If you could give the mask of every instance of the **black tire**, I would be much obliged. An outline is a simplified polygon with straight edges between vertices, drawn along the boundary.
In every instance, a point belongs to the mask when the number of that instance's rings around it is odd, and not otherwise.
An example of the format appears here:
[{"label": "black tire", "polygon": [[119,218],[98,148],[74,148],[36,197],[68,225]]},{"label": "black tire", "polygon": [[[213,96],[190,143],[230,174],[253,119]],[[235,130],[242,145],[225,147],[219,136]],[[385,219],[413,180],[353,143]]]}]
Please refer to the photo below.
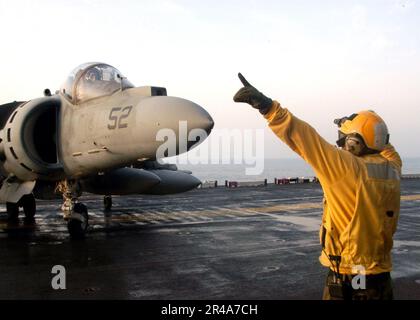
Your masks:
[{"label": "black tire", "polygon": [[84,222],[83,222],[78,219],[70,218],[67,224],[68,230],[70,235],[72,239],[82,239],[85,237],[88,227],[88,212],[87,208],[84,204],[78,203],[77,202],[74,206],[73,211],[83,216]]},{"label": "black tire", "polygon": [[104,196],[103,203],[104,201],[104,209],[107,211],[111,210],[112,206],[112,196]]},{"label": "black tire", "polygon": [[35,198],[33,194],[28,194],[30,195],[24,195],[20,201],[22,207],[25,215],[25,219],[28,220],[33,220],[36,212],[36,203]]},{"label": "black tire", "polygon": [[8,202],[6,204],[7,213],[7,217],[9,221],[14,221],[18,220],[19,214],[19,207],[18,203],[14,203]]}]

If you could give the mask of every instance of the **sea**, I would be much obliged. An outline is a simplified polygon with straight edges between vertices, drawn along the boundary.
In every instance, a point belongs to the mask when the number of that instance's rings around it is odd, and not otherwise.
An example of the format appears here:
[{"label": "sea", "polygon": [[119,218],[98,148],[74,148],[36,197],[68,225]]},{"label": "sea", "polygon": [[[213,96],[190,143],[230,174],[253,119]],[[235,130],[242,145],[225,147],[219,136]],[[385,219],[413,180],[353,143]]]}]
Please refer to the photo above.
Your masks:
[{"label": "sea", "polygon": [[[287,159],[260,159],[257,164],[236,164],[232,163],[224,164],[177,164],[178,169],[191,171],[193,175],[200,179],[202,182],[217,181],[224,182],[225,180],[232,181],[262,181],[267,179],[269,183],[274,181],[275,178],[299,178],[303,177],[310,178],[316,176],[310,166],[300,158],[289,158]],[[402,158],[403,163],[402,174],[420,174],[420,158]]]}]

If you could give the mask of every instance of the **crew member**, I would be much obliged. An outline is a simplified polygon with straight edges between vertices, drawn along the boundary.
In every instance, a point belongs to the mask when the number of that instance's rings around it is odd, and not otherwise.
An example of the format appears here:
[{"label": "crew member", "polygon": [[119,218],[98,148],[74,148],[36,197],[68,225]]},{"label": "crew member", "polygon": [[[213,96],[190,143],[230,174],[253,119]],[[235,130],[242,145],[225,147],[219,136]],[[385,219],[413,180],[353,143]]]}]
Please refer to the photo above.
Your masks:
[{"label": "crew member", "polygon": [[324,206],[320,236],[322,251],[319,259],[321,264],[329,268],[323,299],[351,299],[355,300],[378,299],[393,299],[393,294],[390,273],[392,269],[391,254],[393,235],[396,230],[400,207],[400,180],[402,163],[400,157],[389,141],[388,129],[384,121],[373,111],[362,111],[334,121],[339,127],[338,148],[324,140],[310,125],[294,116],[289,110],[282,107],[279,102],[271,100],[250,84],[240,73],[240,79],[244,86],[234,95],[234,102],[246,102],[258,110],[267,119],[269,126],[276,135],[312,167],[318,178],[324,192]]}]

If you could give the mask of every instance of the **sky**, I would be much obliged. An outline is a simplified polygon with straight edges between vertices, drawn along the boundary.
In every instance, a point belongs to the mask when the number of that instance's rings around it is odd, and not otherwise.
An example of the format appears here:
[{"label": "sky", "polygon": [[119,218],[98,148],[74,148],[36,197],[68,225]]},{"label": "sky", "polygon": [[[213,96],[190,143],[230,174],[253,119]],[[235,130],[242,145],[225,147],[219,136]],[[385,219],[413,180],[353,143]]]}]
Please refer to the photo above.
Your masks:
[{"label": "sky", "polygon": [[79,64],[90,61],[100,61],[116,66],[135,86],[150,85],[167,87],[168,95],[183,97],[198,103],[210,113],[215,121],[215,129],[264,129],[265,153],[266,158],[288,158],[296,155],[275,137],[260,114],[247,105],[234,103],[232,97],[241,86],[236,74],[241,71],[255,87],[290,110],[293,114],[309,123],[325,138],[334,144],[338,132],[332,120],[365,109],[373,109],[386,121],[391,135],[391,141],[403,157],[420,157],[420,1],[412,0],[333,1],[236,1],[126,0],[114,1],[80,0],[10,1],[0,0],[1,59],[0,104],[16,100],[27,100],[41,96],[44,88],[58,89],[70,71]]}]

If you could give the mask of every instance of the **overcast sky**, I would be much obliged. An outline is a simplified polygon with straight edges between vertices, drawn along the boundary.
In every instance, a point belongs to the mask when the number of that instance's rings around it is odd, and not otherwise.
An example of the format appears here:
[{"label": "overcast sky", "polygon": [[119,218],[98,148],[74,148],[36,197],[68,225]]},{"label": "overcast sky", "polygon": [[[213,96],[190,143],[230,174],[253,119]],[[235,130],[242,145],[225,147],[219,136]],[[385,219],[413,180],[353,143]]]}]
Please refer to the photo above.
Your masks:
[{"label": "overcast sky", "polygon": [[[92,0],[50,1],[0,0],[1,60],[0,103],[39,97],[46,86],[56,91],[73,67],[88,61],[102,61],[115,66],[136,85],[154,85],[166,87],[169,95],[184,97],[205,107],[215,120],[217,129],[230,128],[248,129],[266,128],[265,120],[254,110],[246,105],[233,103],[232,96],[241,86],[236,74],[241,71],[252,84],[267,95],[279,101],[297,116],[311,124],[332,144],[336,139],[337,131],[332,119],[364,109],[373,109],[387,122],[391,135],[391,141],[403,156],[420,156],[420,2],[412,0],[352,1],[227,1],[143,1],[139,0],[101,1]],[[266,157],[290,157],[294,154],[266,129],[265,134]]]}]

